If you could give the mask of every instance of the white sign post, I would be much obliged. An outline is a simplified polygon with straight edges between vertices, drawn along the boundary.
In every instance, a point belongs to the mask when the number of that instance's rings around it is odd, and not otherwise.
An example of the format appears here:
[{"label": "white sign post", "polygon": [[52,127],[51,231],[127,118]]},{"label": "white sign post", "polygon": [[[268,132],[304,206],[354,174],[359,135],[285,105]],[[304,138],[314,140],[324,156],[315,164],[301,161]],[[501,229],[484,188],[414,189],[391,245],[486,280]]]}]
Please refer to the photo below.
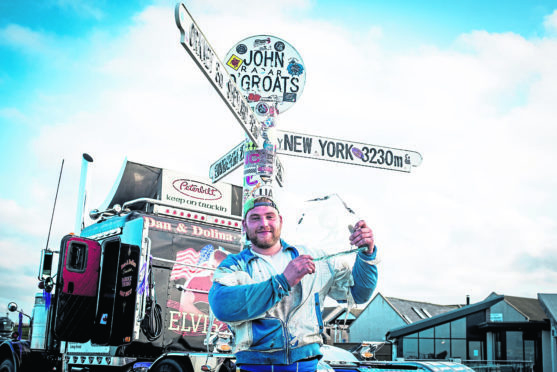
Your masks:
[{"label": "white sign post", "polygon": [[[328,161],[404,172],[411,172],[412,167],[418,167],[422,161],[422,155],[415,151],[401,149],[375,145],[352,141],[277,130],[278,154],[283,155]],[[217,182],[235,170],[243,164],[243,157],[237,156],[239,148],[244,146],[242,142],[216,162],[211,165],[209,174],[213,182]]]},{"label": "white sign post", "polygon": [[[404,172],[410,172],[411,168],[421,165],[422,157],[418,152],[312,135],[274,130],[276,116],[296,102],[302,92],[305,81],[305,68],[301,59],[293,47],[281,39],[268,35],[260,35],[247,38],[238,43],[226,56],[226,64],[222,63],[191,16],[182,2],[176,5],[175,15],[177,25],[181,33],[181,43],[218,92],[246,133],[247,139],[211,165],[209,173],[212,181],[216,182],[244,164],[244,192],[252,196],[266,195],[270,196],[272,175],[276,176],[278,184],[282,186],[282,166],[270,147],[275,146],[276,152],[280,154]],[[277,145],[270,138],[276,136]],[[258,189],[258,195],[254,193]]]},{"label": "white sign post", "polygon": [[[262,196],[273,197],[273,177],[277,172],[276,167],[278,160],[276,154],[277,149],[276,130],[278,115],[292,106],[302,94],[305,83],[305,68],[301,57],[295,48],[283,39],[270,35],[257,35],[243,39],[231,48],[224,59],[226,68],[256,115],[262,124],[263,148],[254,148],[248,140],[245,144],[244,155],[244,178],[243,182],[244,196],[244,202],[250,198]],[[282,174],[277,182],[281,185]]]},{"label": "white sign post", "polygon": [[262,126],[251,109],[250,106],[224,67],[223,63],[219,59],[217,55],[193,19],[183,3],[179,3],[176,7],[175,12],[176,23],[181,33],[181,43],[217,91],[242,127],[251,141],[261,148],[262,144],[261,131]]}]

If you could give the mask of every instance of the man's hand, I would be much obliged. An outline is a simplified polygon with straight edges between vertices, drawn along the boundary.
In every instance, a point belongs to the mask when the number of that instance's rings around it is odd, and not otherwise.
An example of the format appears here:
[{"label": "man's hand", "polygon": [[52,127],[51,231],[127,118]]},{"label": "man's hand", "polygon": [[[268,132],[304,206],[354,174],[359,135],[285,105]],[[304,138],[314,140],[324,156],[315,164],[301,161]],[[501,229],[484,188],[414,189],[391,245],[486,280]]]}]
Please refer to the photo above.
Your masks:
[{"label": "man's hand", "polygon": [[303,277],[307,274],[311,274],[315,273],[315,263],[313,262],[313,258],[309,255],[301,255],[289,262],[283,273],[285,276],[290,286],[292,287],[299,283]]},{"label": "man's hand", "polygon": [[367,254],[372,254],[374,250],[374,238],[372,230],[367,225],[365,221],[361,220],[356,223],[353,229],[353,233],[350,236],[350,243],[355,246],[360,247],[367,247],[367,249],[363,252]]}]

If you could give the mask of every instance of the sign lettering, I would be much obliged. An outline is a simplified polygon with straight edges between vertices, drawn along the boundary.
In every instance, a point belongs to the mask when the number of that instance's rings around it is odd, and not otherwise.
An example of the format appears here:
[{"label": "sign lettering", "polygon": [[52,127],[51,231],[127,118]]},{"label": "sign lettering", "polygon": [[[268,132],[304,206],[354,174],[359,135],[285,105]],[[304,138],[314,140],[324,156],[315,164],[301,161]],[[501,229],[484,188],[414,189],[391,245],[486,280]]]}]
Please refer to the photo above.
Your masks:
[{"label": "sign lettering", "polygon": [[[170,330],[183,335],[199,335],[206,334],[208,331],[209,322],[208,315],[169,310],[169,323],[168,330]],[[215,334],[220,330],[226,328],[226,324],[215,319],[213,323],[213,327],[211,330],[211,334]]]},{"label": "sign lettering", "polygon": [[348,164],[379,168],[406,172],[410,172],[412,167],[420,165],[423,157],[417,152],[413,151],[366,144],[364,143],[290,132],[280,131],[276,131],[279,132],[277,153],[285,155],[329,161]]},{"label": "sign lettering", "polygon": [[[406,172],[410,172],[412,167],[420,166],[423,157],[418,152],[407,150],[372,145],[356,142],[277,130],[277,137],[278,143],[277,154],[322,160]],[[241,158],[230,156],[227,163],[228,171],[221,177],[214,171],[210,171],[210,176],[214,182],[238,168],[243,162]],[[283,167],[275,156],[275,176],[278,183],[282,186],[282,179]],[[223,158],[211,166],[211,170],[220,164]],[[245,163],[249,164],[254,163],[246,158]],[[233,154],[240,144],[227,155]]]},{"label": "sign lettering", "polygon": [[179,192],[183,194],[196,199],[209,200],[217,200],[221,198],[222,194],[219,190],[212,186],[200,182],[187,179],[176,179],[172,184],[175,189]]},{"label": "sign lettering", "polygon": [[270,35],[256,35],[244,39],[237,43],[225,56],[225,67],[255,113],[262,120],[275,109],[282,113],[291,107],[301,96],[305,83],[306,75],[303,60],[295,48],[283,39]]},{"label": "sign lettering", "polygon": [[193,224],[186,224],[182,222],[175,224],[168,222],[159,220],[152,217],[144,217],[147,225],[150,229],[160,230],[180,234],[206,238],[223,241],[224,242],[235,242],[239,239],[235,235],[225,230],[216,229]]}]

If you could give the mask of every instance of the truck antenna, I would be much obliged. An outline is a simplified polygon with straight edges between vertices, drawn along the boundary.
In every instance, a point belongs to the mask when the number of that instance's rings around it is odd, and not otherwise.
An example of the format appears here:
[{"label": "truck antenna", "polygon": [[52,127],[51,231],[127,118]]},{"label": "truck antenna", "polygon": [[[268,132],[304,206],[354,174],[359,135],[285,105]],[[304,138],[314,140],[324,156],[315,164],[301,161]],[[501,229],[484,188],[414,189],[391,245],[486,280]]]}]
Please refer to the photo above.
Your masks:
[{"label": "truck antenna", "polygon": [[48,251],[49,250],[48,246],[51,232],[51,226],[52,228],[54,214],[57,201],[57,198],[60,184],[64,163],[64,159],[62,159],[62,162],[60,170],[58,182],[55,197],[52,213],[51,219],[48,232],[46,245],[45,249]]}]

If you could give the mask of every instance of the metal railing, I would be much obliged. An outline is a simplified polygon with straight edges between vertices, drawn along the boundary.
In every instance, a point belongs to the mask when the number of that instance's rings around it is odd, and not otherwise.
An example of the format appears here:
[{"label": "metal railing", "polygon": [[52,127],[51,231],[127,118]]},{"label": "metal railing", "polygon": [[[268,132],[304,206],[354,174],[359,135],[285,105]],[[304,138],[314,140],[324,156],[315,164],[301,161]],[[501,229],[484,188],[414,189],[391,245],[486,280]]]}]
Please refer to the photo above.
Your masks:
[{"label": "metal railing", "polygon": [[533,372],[534,363],[533,361],[517,360],[462,360],[461,363],[473,369],[478,372]]}]

